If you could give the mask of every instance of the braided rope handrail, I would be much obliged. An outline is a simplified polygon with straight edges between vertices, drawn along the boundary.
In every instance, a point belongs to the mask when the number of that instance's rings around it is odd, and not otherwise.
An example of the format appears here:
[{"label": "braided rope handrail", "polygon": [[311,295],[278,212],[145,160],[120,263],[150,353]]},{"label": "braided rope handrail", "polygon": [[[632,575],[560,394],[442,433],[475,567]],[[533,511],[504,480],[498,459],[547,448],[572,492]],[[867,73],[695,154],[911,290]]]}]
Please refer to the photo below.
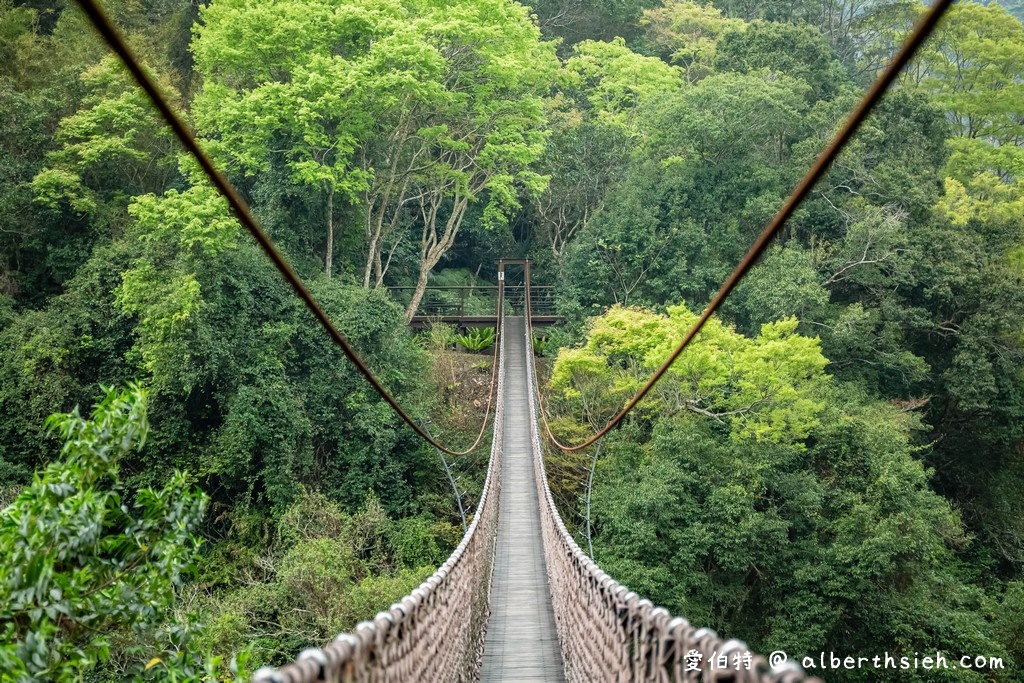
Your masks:
[{"label": "braided rope handrail", "polygon": [[[536,484],[541,501],[541,519],[547,568],[557,629],[568,683],[619,683],[626,681],[661,683],[681,683],[693,681],[732,681],[736,683],[822,683],[816,678],[810,678],[791,660],[772,670],[763,656],[752,654],[750,666],[733,667],[733,656],[748,653],[750,649],[740,640],[723,640],[710,628],[695,628],[684,618],[672,616],[666,609],[656,606],[612,579],[581,549],[565,526],[548,486],[537,418],[538,385],[532,356],[526,362],[528,376],[531,438]],[[699,670],[688,670],[687,654],[694,649],[701,654]],[[533,335],[527,314],[526,346],[528,354],[533,354]],[[712,656],[727,655],[728,666],[711,669]]]},{"label": "braided rope handrail", "polygon": [[505,337],[502,333],[498,346],[497,400],[494,415],[494,432],[490,458],[479,505],[472,521],[460,544],[442,566],[427,580],[387,611],[378,613],[373,620],[359,623],[353,632],[340,635],[329,646],[304,650],[296,661],[280,669],[265,667],[255,671],[252,683],[353,683],[360,680],[378,683],[407,683],[412,680],[436,683],[466,683],[477,679],[484,643],[485,627],[489,614],[489,594],[497,531],[504,419]]}]

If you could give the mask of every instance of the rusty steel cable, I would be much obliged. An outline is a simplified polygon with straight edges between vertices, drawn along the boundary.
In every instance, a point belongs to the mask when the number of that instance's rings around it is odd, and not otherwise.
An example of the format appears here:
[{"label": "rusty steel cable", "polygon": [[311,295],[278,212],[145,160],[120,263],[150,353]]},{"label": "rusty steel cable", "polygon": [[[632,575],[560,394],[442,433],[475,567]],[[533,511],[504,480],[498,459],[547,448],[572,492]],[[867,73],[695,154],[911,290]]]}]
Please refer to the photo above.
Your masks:
[{"label": "rusty steel cable", "polygon": [[[652,375],[645,384],[601,430],[581,444],[571,446],[561,443],[552,433],[542,402],[539,411],[548,437],[555,446],[566,452],[578,451],[592,445],[620,423],[659,381],[760,257],[788,219],[808,195],[890,86],[918,49],[929,36],[954,0],[937,0],[921,19],[882,74],[875,80],[844,124],[793,191],[775,216],[764,229],[737,266],[672,353]],[[528,285],[526,291],[526,316],[532,344],[532,326]]]},{"label": "rusty steel cable", "polygon": [[[494,393],[494,371],[492,371],[491,392],[485,417],[477,438],[469,449],[458,451],[440,444],[410,416],[374,375],[341,331],[337,329],[290,264],[252,215],[245,201],[231,183],[214,165],[212,161],[201,148],[191,130],[170,104],[131,51],[123,37],[95,0],[75,0],[104,41],[121,60],[185,148],[197,161],[215,187],[225,198],[238,219],[246,228],[283,277],[348,359],[392,409],[415,433],[433,446],[450,455],[461,456],[472,452],[479,444],[485,431]],[[498,306],[503,304],[500,289]]]}]

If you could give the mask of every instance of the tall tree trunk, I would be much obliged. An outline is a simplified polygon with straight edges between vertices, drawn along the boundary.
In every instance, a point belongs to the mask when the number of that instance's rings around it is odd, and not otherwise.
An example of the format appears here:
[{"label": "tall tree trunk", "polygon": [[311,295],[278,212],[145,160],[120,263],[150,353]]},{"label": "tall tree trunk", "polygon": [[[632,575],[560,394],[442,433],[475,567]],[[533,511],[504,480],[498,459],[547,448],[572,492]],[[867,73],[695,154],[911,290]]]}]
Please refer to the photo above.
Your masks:
[{"label": "tall tree trunk", "polygon": [[416,286],[409,305],[406,311],[406,323],[411,323],[413,318],[424,295],[428,280],[428,277],[432,266],[428,267],[421,267]]},{"label": "tall tree trunk", "polygon": [[429,274],[451,247],[459,230],[468,205],[468,199],[455,194],[452,212],[447,220],[442,234],[438,236],[436,224],[438,209],[444,198],[439,194],[420,203],[424,224],[421,241],[419,277],[412,298],[406,312],[406,321],[411,323],[426,288]]},{"label": "tall tree trunk", "polygon": [[332,276],[333,253],[334,243],[333,210],[333,201],[334,191],[333,187],[329,187],[327,198],[327,242],[325,260],[325,274],[329,280]]},{"label": "tall tree trunk", "polygon": [[378,252],[379,231],[369,233],[369,241],[366,264],[364,271],[364,280],[363,284],[364,288],[369,289],[373,271],[374,255]]},{"label": "tall tree trunk", "polygon": [[384,275],[381,256],[381,249],[377,249],[374,258],[374,271],[375,287],[379,288],[382,284]]}]

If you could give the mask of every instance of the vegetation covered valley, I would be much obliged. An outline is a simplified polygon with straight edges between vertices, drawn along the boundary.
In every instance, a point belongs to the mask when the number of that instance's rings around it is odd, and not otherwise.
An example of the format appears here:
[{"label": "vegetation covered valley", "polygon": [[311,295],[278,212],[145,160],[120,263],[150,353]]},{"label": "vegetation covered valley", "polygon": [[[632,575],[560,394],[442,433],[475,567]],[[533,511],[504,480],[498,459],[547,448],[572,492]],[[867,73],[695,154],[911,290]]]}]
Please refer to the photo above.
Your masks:
[{"label": "vegetation covered valley", "polygon": [[[482,421],[492,364],[487,333],[461,336],[441,324],[414,335],[408,325],[430,285],[491,285],[498,257],[530,258],[535,283],[555,285],[561,325],[545,332],[542,387],[555,436],[576,443],[605,424],[667,356],[926,8],[914,0],[540,0],[529,6],[505,0],[109,0],[103,5],[333,320],[410,413],[443,442],[468,446]],[[0,528],[0,681],[231,680],[286,661],[385,608],[429,576],[458,543],[482,487],[488,441],[467,457],[444,458],[405,427],[324,334],[72,3],[61,0],[0,0]],[[1001,659],[1002,667],[892,673],[886,680],[1024,681],[1024,133],[1024,7],[958,2],[758,265],[645,402],[598,445],[578,453],[548,450],[550,484],[570,530],[607,573],[658,604],[764,652],[976,656]],[[828,680],[879,680],[875,670],[824,673]]]}]

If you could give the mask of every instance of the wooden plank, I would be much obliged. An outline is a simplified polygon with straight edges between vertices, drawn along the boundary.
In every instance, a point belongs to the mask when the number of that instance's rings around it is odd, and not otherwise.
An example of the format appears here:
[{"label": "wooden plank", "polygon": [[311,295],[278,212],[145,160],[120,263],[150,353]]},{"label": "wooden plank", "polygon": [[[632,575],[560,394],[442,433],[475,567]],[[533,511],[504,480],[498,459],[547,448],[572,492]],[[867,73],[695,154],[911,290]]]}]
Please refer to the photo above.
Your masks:
[{"label": "wooden plank", "polygon": [[499,526],[491,595],[491,611],[486,638],[480,679],[482,683],[505,681],[564,682],[564,669],[556,631],[541,536],[539,500],[534,479],[534,468],[530,444],[530,418],[527,396],[526,355],[523,318],[506,318],[506,371],[504,405],[505,413],[502,480],[499,505]]}]

